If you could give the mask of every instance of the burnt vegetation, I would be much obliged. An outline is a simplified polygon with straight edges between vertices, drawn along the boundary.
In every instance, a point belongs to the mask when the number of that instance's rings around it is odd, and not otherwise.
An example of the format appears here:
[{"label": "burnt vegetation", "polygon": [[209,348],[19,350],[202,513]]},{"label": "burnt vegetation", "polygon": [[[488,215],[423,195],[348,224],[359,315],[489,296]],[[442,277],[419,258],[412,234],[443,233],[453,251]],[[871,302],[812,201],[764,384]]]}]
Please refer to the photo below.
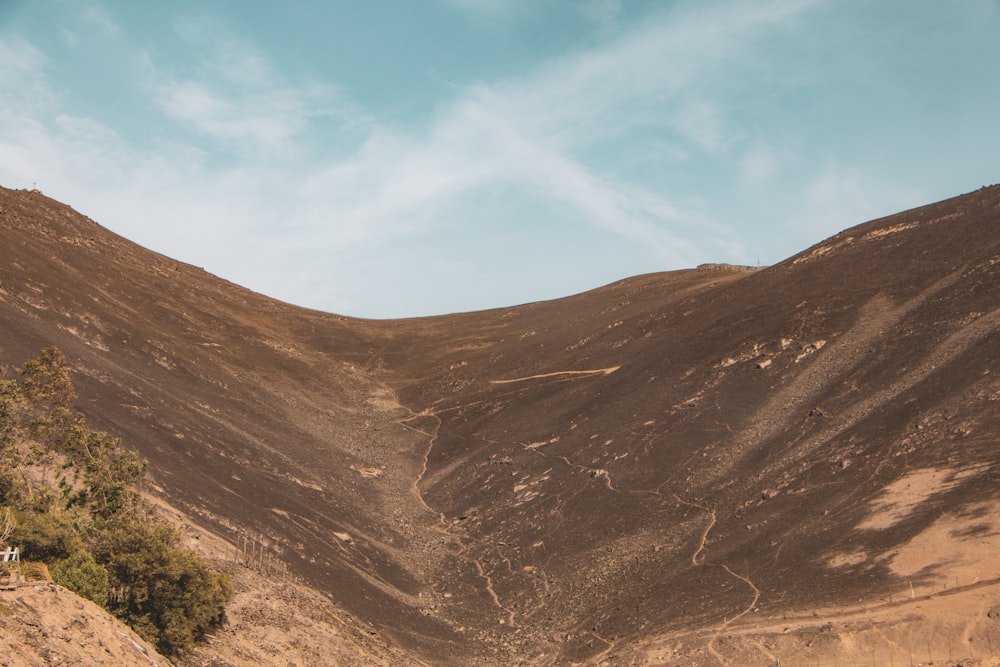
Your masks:
[{"label": "burnt vegetation", "polygon": [[[1000,592],[1000,301],[1000,187],[996,186],[852,227],[774,266],[753,270],[719,265],[633,277],[576,296],[488,311],[394,321],[359,320],[280,303],[128,242],[67,207],[36,193],[0,189],[0,361],[11,366],[54,344],[72,361],[77,400],[52,359],[6,375],[4,448],[11,454],[1,503],[17,507],[22,532],[34,521],[54,574],[93,594],[159,636],[188,636],[144,604],[188,561],[137,555],[166,552],[170,532],[115,530],[149,511],[135,502],[136,483],[207,533],[245,549],[249,535],[297,581],[326,597],[318,612],[344,621],[330,645],[352,641],[356,664],[392,648],[392,664],[526,664],[905,664],[919,647],[921,660],[983,655],[1000,645],[1000,625],[990,613]],[[248,571],[235,566],[231,624],[198,652],[231,643],[231,662],[351,663],[295,653],[285,624],[301,610],[293,604],[258,615],[242,604]],[[267,577],[253,576],[262,601],[279,597]],[[144,567],[165,573],[147,583],[125,582]],[[115,434],[140,452],[144,462],[95,428]],[[244,653],[251,636],[262,636],[256,660]],[[270,622],[281,634],[251,634]],[[217,618],[210,604],[199,628]]]}]

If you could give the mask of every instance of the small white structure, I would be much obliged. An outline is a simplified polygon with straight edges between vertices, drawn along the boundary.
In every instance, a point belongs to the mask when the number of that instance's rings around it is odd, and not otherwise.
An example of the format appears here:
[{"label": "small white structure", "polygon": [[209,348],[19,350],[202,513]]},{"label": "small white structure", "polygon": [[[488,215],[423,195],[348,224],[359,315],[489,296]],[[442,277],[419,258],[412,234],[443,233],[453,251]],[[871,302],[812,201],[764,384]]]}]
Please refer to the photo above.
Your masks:
[{"label": "small white structure", "polygon": [[7,547],[0,551],[0,565],[8,574],[0,574],[0,590],[5,590],[16,589],[23,581],[20,571],[20,556],[18,548]]}]

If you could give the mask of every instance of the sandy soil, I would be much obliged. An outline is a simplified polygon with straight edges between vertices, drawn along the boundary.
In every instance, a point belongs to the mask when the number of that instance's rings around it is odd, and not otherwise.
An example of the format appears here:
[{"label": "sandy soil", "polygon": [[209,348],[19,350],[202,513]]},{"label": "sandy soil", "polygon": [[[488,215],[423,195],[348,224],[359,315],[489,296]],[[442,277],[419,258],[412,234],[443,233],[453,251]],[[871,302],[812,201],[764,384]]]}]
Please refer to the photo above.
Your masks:
[{"label": "sandy soil", "polygon": [[43,665],[117,665],[143,667],[158,666],[162,667],[172,664],[151,646],[110,614],[96,605],[55,584],[38,584],[0,592],[0,663],[5,667],[39,667]]},{"label": "sandy soil", "polygon": [[391,667],[420,664],[392,646],[372,628],[350,615],[332,601],[296,578],[278,563],[264,556],[253,556],[254,549],[231,543],[199,527],[183,514],[156,497],[148,496],[167,518],[182,531],[187,546],[212,563],[217,570],[228,573],[233,580],[234,596],[227,608],[227,622],[192,653],[175,661],[182,666],[223,667],[241,665],[281,665],[289,667],[309,667],[315,665],[365,665]]}]

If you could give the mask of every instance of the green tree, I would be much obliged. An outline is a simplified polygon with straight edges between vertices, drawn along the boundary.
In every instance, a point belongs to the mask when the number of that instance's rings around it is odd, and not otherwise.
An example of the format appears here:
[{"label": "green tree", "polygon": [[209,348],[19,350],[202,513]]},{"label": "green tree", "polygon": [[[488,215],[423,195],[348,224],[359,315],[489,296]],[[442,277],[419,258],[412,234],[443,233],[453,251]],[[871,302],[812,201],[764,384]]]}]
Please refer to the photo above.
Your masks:
[{"label": "green tree", "polygon": [[140,501],[138,489],[146,470],[146,462],[135,452],[121,446],[119,439],[111,437],[107,433],[73,427],[64,446],[83,469],[87,495],[92,504],[91,511],[100,518],[109,519],[119,515],[133,514]]},{"label": "green tree", "polygon": [[109,581],[108,572],[102,565],[98,564],[88,552],[81,550],[75,552],[68,557],[55,562],[49,567],[50,573],[54,582],[99,605],[106,606]]},{"label": "green tree", "polygon": [[88,428],[85,417],[72,409],[76,396],[65,359],[57,348],[46,348],[22,367],[13,379],[6,368],[0,368],[0,506],[11,506],[17,524],[9,527],[9,540],[22,547],[24,558],[48,562],[54,581],[110,609],[166,654],[186,651],[209,630],[223,622],[225,605],[232,592],[229,578],[215,573],[192,551],[182,548],[175,530],[154,518],[155,510],[141,499],[140,490],[147,463],[109,434]]},{"label": "green tree", "polygon": [[36,358],[26,362],[19,371],[19,389],[27,408],[27,415],[22,415],[21,420],[29,436],[40,443],[50,446],[59,441],[72,424],[82,418],[72,408],[77,396],[72,383],[69,368],[61,351],[55,347],[49,347],[40,351]]},{"label": "green tree", "polygon": [[83,542],[75,527],[64,517],[53,514],[24,511],[16,514],[16,524],[11,533],[11,540],[22,548],[23,558],[32,560],[51,561],[68,557],[73,553],[84,548]]},{"label": "green tree", "polygon": [[[11,449],[13,444],[18,438],[18,428],[19,414],[22,408],[23,400],[21,393],[16,381],[0,379],[0,455],[6,455]],[[0,366],[0,373],[5,370]]]},{"label": "green tree", "polygon": [[109,571],[111,588],[115,592],[109,604],[111,609],[163,652],[176,653],[189,649],[212,628],[221,624],[225,617],[225,604],[231,593],[231,585],[227,576],[214,574],[196,554],[179,546],[176,532],[170,526],[160,523],[128,524],[111,530],[96,545],[95,556]]}]

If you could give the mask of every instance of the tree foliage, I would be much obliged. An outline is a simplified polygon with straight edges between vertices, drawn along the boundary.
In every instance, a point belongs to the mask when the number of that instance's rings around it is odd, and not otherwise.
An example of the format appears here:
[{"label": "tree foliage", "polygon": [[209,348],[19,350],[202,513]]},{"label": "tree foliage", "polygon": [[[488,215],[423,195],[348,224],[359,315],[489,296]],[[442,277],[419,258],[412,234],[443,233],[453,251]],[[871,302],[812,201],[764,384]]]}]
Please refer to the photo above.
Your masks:
[{"label": "tree foliage", "polygon": [[15,544],[20,545],[22,552],[30,559],[49,562],[54,560],[66,558],[71,554],[84,548],[83,540],[77,530],[70,522],[66,516],[45,512],[26,510],[18,513],[15,518],[16,523],[11,536]]},{"label": "tree foliage", "polygon": [[10,508],[13,519],[8,538],[22,548],[23,558],[47,561],[54,581],[110,609],[164,653],[181,653],[222,622],[231,587],[227,576],[214,573],[205,561],[181,546],[175,529],[158,519],[141,497],[140,486],[146,473],[146,462],[107,433],[89,429],[83,415],[72,410],[76,395],[65,358],[57,348],[46,348],[11,377],[0,371],[0,508]]},{"label": "tree foliage", "polygon": [[112,607],[147,639],[168,650],[174,651],[189,648],[192,642],[202,637],[207,630],[223,621],[224,604],[230,593],[228,577],[216,575],[191,551],[178,548],[176,533],[164,524],[147,525],[120,527],[107,532],[97,550],[97,556],[107,567],[114,581],[123,583],[115,593]]},{"label": "tree foliage", "polygon": [[57,347],[49,347],[40,351],[36,358],[26,362],[19,371],[20,381],[20,392],[30,404],[40,407],[71,409],[77,397],[71,381],[70,370],[62,353]]},{"label": "tree foliage", "polygon": [[56,561],[48,568],[54,581],[81,596],[103,606],[107,606],[108,599],[109,577],[107,569],[96,561],[90,553],[82,549],[64,558]]}]

